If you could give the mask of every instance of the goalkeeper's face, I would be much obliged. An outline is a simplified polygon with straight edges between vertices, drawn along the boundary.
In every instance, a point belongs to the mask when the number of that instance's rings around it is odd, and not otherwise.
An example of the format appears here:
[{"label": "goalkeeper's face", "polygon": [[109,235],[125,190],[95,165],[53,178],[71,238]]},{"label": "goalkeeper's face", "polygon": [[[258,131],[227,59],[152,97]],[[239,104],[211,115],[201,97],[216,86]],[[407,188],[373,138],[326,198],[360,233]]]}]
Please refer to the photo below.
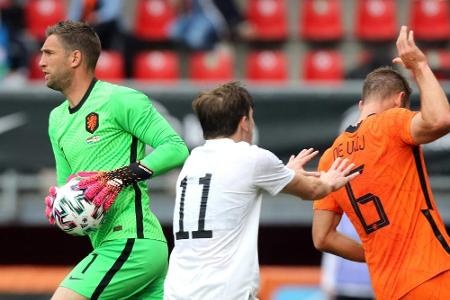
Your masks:
[{"label": "goalkeeper's face", "polygon": [[56,35],[50,35],[46,40],[41,49],[42,54],[39,63],[39,65],[44,74],[46,85],[50,88],[62,92],[70,85],[72,74],[72,69],[70,64],[71,54],[63,46]]}]

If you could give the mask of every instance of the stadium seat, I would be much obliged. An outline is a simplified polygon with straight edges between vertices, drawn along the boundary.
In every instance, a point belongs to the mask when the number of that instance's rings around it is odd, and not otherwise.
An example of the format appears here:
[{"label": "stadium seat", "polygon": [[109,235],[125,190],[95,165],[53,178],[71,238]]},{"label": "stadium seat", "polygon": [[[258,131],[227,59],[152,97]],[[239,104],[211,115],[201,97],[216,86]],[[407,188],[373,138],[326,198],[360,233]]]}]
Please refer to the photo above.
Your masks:
[{"label": "stadium seat", "polygon": [[449,80],[450,78],[450,54],[447,49],[435,49],[431,50],[428,50],[425,52],[427,56],[430,67],[432,68],[436,76],[439,80]]},{"label": "stadium seat", "polygon": [[426,41],[447,41],[450,36],[450,17],[449,12],[450,6],[448,1],[436,0],[415,0],[411,2],[410,11],[410,26],[414,31],[414,35],[416,39]]},{"label": "stadium seat", "polygon": [[148,51],[142,52],[136,55],[134,59],[133,68],[133,79],[140,81],[175,81],[179,79],[179,60],[176,52],[170,51]]},{"label": "stadium seat", "polygon": [[263,41],[278,41],[286,39],[288,34],[287,16],[287,12],[285,0],[249,0],[247,3],[247,20],[255,30],[255,39]]},{"label": "stadium seat", "polygon": [[398,30],[396,14],[396,5],[395,0],[358,0],[355,19],[355,34],[358,39],[368,41],[386,41],[393,40],[397,37]]},{"label": "stadium seat", "polygon": [[41,53],[39,52],[32,55],[29,60],[28,69],[28,79],[33,80],[44,80],[44,74],[40,68],[39,66],[39,62],[41,57]]},{"label": "stadium seat", "polygon": [[60,0],[27,0],[25,7],[25,19],[27,31],[35,38],[42,41],[45,37],[45,31],[47,27],[53,25],[58,22],[63,20],[66,18],[66,14],[64,2]]},{"label": "stadium seat", "polygon": [[257,51],[251,52],[248,56],[247,60],[246,73],[246,79],[252,81],[286,81],[288,77],[288,72],[287,61],[286,57],[284,53],[280,51]]},{"label": "stadium seat", "polygon": [[198,52],[192,53],[190,57],[188,73],[189,79],[196,81],[216,81],[223,82],[231,80],[234,76],[234,57],[228,49],[218,49],[210,52]]},{"label": "stadium seat", "polygon": [[175,18],[175,12],[169,0],[139,0],[137,5],[136,12],[134,32],[136,36],[141,39],[155,41],[163,41],[168,40],[169,32],[169,26]]},{"label": "stadium seat", "polygon": [[341,0],[303,0],[299,6],[299,15],[301,15],[299,26],[300,37],[307,40],[320,41],[337,40],[341,38],[343,34]]},{"label": "stadium seat", "polygon": [[344,75],[343,58],[340,52],[333,50],[312,50],[307,52],[302,63],[304,68],[303,73],[304,74],[303,79],[307,81],[340,81],[344,79]]},{"label": "stadium seat", "polygon": [[124,61],[123,57],[121,53],[116,51],[102,51],[96,66],[95,74],[98,79],[116,82],[124,79]]}]

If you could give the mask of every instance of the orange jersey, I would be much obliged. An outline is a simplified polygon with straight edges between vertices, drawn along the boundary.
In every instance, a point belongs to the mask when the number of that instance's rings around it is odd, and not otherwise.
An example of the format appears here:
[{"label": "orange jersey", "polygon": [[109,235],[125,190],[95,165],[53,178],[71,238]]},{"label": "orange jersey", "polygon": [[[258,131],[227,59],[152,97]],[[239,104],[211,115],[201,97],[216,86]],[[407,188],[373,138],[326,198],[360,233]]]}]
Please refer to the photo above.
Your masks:
[{"label": "orange jersey", "polygon": [[394,108],[379,114],[369,116],[356,127],[351,126],[335,140],[331,148],[326,151],[320,160],[319,169],[326,171],[337,157],[348,157],[362,173],[343,188],[314,203],[314,209],[330,210],[340,214],[345,212],[355,227],[362,241],[374,289],[378,300],[387,300],[398,299],[417,286],[441,272],[450,269],[450,241],[443,222],[437,210],[431,191],[421,149],[414,144],[410,131],[411,121],[416,113],[400,108]]}]

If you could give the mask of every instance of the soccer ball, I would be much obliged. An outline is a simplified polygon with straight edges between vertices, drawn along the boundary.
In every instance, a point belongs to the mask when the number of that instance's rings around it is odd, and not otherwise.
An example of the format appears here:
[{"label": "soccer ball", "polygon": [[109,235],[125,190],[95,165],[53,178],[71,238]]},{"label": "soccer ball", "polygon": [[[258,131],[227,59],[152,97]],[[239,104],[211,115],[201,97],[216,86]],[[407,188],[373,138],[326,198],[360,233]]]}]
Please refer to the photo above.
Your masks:
[{"label": "soccer ball", "polygon": [[56,197],[53,204],[53,213],[57,226],[65,232],[72,235],[81,236],[85,235],[96,230],[102,222],[104,215],[104,211],[102,206],[98,207],[84,197],[84,190],[79,189],[78,182],[82,179],[79,177],[75,177],[57,190]]}]

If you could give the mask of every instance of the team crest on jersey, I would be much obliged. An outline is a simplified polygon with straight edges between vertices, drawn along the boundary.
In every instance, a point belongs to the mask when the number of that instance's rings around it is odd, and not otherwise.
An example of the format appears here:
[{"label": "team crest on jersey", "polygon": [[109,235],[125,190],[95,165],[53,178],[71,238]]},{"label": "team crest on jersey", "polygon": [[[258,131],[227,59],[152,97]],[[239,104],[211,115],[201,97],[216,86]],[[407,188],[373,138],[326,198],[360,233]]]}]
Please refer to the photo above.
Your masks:
[{"label": "team crest on jersey", "polygon": [[93,112],[90,112],[86,117],[85,127],[88,132],[92,134],[93,133],[96,131],[99,126],[99,116],[97,113]]}]

